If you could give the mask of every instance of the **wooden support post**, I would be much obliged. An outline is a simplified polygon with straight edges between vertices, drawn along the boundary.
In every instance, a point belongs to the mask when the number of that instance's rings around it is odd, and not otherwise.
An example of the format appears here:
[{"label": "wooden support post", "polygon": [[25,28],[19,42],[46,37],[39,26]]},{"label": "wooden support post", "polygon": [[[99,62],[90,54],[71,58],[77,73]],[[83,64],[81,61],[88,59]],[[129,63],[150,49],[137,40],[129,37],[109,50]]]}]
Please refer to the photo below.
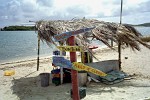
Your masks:
[{"label": "wooden support post", "polygon": [[[60,83],[63,84],[63,67],[60,67]],[[60,51],[60,56],[63,56],[63,53],[62,55],[63,51]],[[60,41],[59,44],[60,46],[64,46],[63,45]]]},{"label": "wooden support post", "polygon": [[111,47],[113,47],[113,40],[111,38]]},{"label": "wooden support post", "polygon": [[39,69],[39,60],[40,48],[40,37],[38,32],[38,51],[37,55],[38,53],[37,60],[37,72]]},{"label": "wooden support post", "polygon": [[[60,81],[62,85],[63,83],[63,67],[60,67]],[[62,56],[62,51],[60,51],[60,55]]]},{"label": "wooden support post", "polygon": [[119,70],[121,70],[121,42],[119,40],[118,47],[118,56],[119,66]]},{"label": "wooden support post", "polygon": [[[118,44],[118,51],[119,55],[118,53],[119,59],[118,57],[119,63],[119,68],[121,71],[121,41],[119,39]],[[122,23],[122,12],[123,4],[123,0],[121,0],[121,4],[120,17],[120,26]]]},{"label": "wooden support post", "polygon": [[[71,70],[72,86],[73,100],[80,100],[79,93],[79,89],[78,76],[78,72],[75,70]],[[76,52],[70,52],[70,58],[71,62],[76,62],[77,61],[76,56]],[[72,36],[68,39],[68,43],[70,46],[74,46],[75,44],[75,38],[76,37]]]}]

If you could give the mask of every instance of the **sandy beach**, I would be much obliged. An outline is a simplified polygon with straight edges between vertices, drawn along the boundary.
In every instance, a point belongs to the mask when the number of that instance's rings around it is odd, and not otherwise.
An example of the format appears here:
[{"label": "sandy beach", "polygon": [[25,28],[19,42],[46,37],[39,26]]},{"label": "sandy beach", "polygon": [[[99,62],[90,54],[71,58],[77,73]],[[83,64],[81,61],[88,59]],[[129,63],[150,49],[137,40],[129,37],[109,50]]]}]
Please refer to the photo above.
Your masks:
[{"label": "sandy beach", "polygon": [[[39,74],[45,72],[46,72],[50,73],[53,68],[51,64],[51,58],[47,57],[40,59],[40,66],[39,71],[36,71],[36,59],[26,61],[9,63],[0,65],[0,100],[71,100],[70,95],[71,83],[64,84],[57,86],[53,85],[55,84],[50,83],[50,86],[46,87],[41,87]],[[131,76],[130,79],[127,79],[122,82],[112,85],[106,85],[102,83],[98,83],[92,82],[86,87],[86,97],[82,100],[150,100],[150,72],[149,74],[150,68],[150,50],[142,46],[140,47],[142,48],[141,52],[136,51],[136,52],[133,51],[129,48],[123,49],[122,52],[122,70]],[[101,50],[96,50],[95,55],[100,61],[109,60],[114,60],[118,59],[118,53],[115,51],[108,49],[99,49]],[[4,76],[4,71],[6,71],[7,70],[15,70],[15,75],[11,76]]]}]

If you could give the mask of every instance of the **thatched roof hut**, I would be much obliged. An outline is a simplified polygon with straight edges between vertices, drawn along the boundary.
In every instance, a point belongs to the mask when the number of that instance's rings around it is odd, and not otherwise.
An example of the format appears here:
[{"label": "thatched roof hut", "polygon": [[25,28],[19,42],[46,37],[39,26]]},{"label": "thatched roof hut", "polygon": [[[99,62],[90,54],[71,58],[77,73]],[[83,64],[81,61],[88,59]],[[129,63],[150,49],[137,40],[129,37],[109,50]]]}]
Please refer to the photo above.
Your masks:
[{"label": "thatched roof hut", "polygon": [[[109,47],[111,48],[110,44],[109,43],[109,38],[118,44],[118,41],[122,43],[121,44],[128,46],[129,46],[134,50],[140,50],[139,44],[141,44],[150,49],[150,45],[147,44],[141,40],[142,35],[133,27],[129,25],[125,24],[121,25],[117,23],[113,23],[101,21],[93,19],[87,19],[83,18],[83,19],[64,20],[60,20],[44,21],[40,21],[36,22],[36,28],[38,29],[38,33],[40,37],[40,39],[45,41],[50,45],[51,43],[55,44],[55,42],[53,38],[55,34],[56,35],[65,32],[69,31],[73,31],[84,28],[88,28],[95,27],[95,28],[88,32],[81,34],[75,36],[76,40],[76,44],[82,46],[86,47],[90,44],[90,40],[95,39],[101,41]],[[64,43],[65,43],[66,40],[62,41],[59,42]]]}]

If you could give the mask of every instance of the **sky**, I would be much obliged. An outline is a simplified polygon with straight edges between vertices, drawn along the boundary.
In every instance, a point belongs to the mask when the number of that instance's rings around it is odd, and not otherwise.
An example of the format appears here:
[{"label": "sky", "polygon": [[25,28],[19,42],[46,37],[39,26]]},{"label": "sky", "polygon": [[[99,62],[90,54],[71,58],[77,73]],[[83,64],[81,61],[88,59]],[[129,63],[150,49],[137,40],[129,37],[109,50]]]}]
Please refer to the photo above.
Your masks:
[{"label": "sky", "polygon": [[[83,18],[83,17],[92,19],[96,19],[104,21],[115,22],[119,23],[120,17],[120,6],[121,0],[0,0],[0,27],[8,26],[13,25],[24,25],[31,24],[33,23],[29,23],[29,20],[33,21],[44,20],[70,20],[74,18]],[[150,17],[149,19],[150,13],[150,0],[123,0],[123,10],[122,23],[133,24],[137,24],[150,22]]]}]

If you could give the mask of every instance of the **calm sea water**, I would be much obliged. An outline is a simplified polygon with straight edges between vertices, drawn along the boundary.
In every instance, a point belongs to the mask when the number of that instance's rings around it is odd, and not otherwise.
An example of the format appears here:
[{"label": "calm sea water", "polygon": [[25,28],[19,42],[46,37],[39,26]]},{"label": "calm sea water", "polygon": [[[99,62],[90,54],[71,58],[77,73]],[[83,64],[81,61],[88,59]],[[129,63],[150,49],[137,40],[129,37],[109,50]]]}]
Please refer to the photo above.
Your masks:
[{"label": "calm sea water", "polygon": [[[2,63],[12,61],[19,60],[23,60],[31,58],[36,58],[37,56],[37,34],[33,31],[0,31],[0,63]],[[55,48],[54,46],[49,47],[46,43],[41,42],[40,55],[41,56],[50,56],[52,55],[52,51],[56,49]],[[150,35],[150,27],[137,27],[135,28],[144,35]]]},{"label": "calm sea water", "polygon": [[142,32],[142,35],[146,36],[150,36],[150,27],[135,27],[141,34]]},{"label": "calm sea water", "polygon": [[[36,58],[37,54],[37,34],[33,31],[0,31],[0,63],[9,61],[18,60],[24,60],[30,58]],[[45,43],[41,42],[41,44],[40,55],[43,56],[47,55],[48,56],[52,55],[52,50],[55,49],[54,46],[50,47]]]}]

